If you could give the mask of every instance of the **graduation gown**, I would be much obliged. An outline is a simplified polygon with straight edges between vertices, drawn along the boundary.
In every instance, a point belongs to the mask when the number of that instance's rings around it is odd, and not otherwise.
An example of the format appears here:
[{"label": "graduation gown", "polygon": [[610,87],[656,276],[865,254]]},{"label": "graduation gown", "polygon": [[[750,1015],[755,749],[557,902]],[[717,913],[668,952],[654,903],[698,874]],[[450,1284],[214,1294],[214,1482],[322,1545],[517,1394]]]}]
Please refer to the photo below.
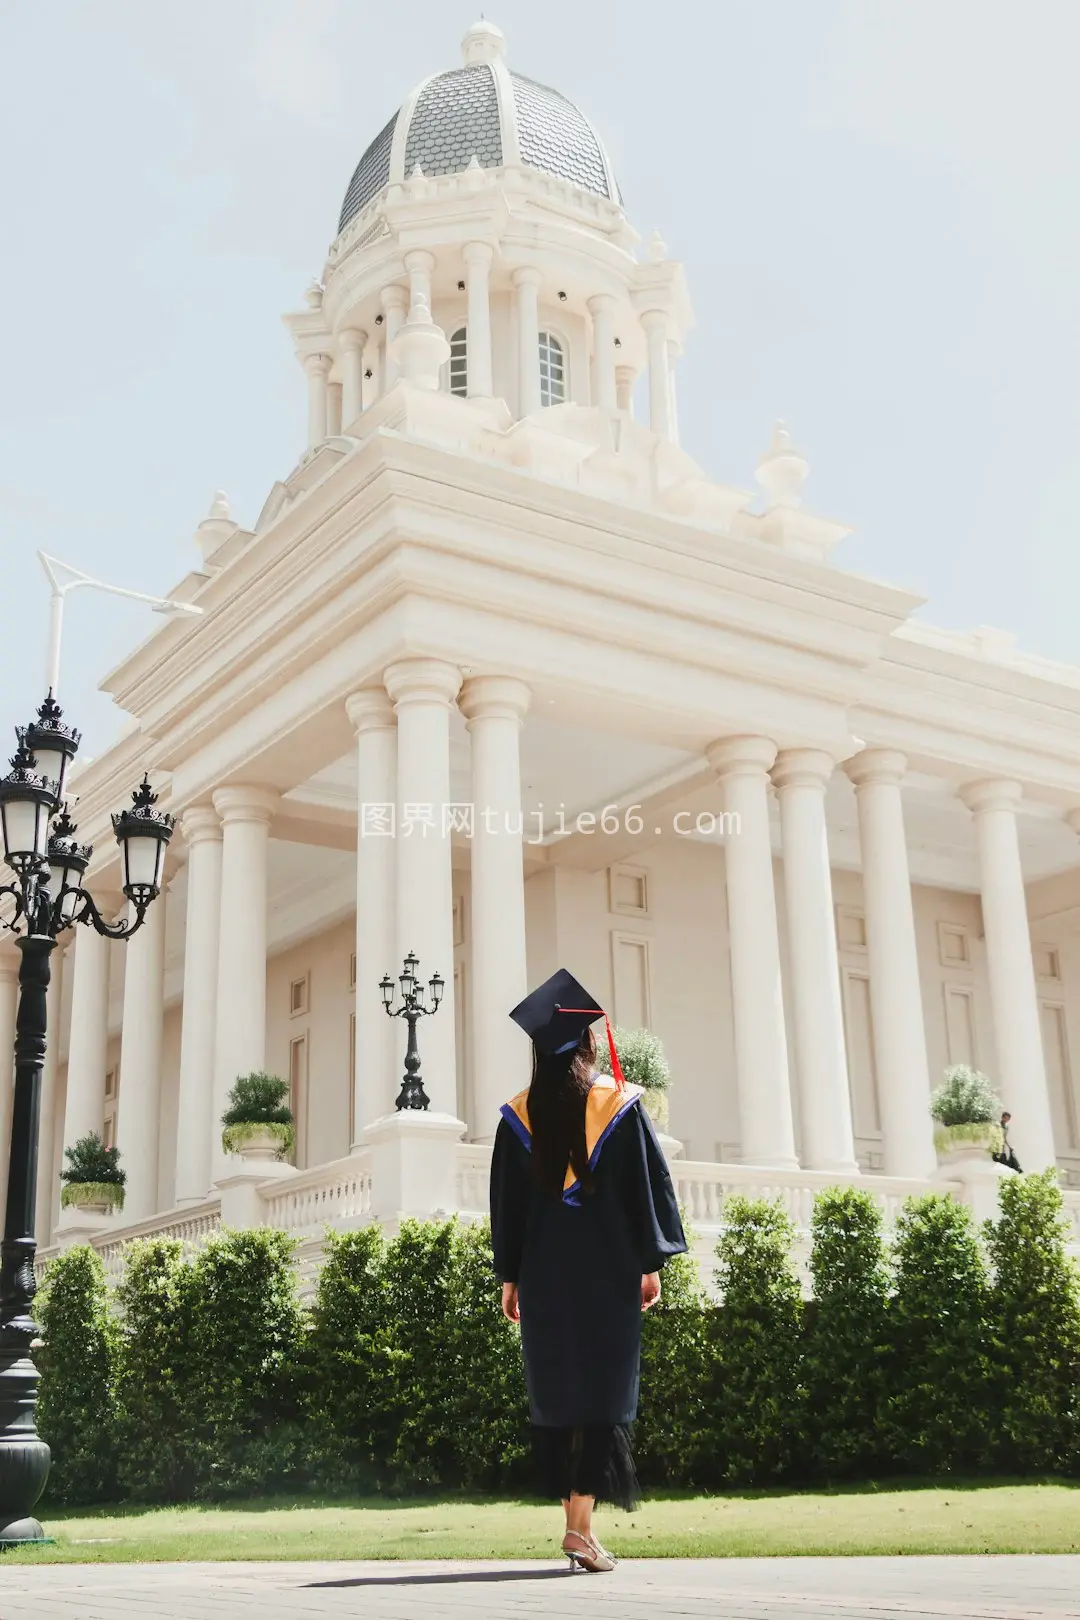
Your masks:
[{"label": "graduation gown", "polygon": [[640,1103],[640,1089],[596,1079],[586,1101],[586,1140],[595,1186],[585,1194],[569,1169],[561,1200],[543,1192],[531,1172],[527,1091],[504,1106],[494,1147],[491,1174],[491,1220],[495,1270],[500,1280],[518,1284],[523,1353],[532,1420],[539,1428],[629,1424],[636,1418],[639,1387],[642,1275],[661,1270],[668,1258],[687,1249],[671,1178],[651,1122]]}]

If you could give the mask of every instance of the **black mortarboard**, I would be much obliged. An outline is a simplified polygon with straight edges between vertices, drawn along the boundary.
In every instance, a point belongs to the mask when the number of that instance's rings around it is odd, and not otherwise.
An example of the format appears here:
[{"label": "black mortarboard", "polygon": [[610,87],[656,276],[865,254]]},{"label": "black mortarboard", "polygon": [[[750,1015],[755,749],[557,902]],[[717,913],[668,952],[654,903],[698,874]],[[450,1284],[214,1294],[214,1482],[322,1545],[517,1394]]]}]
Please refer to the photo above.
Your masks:
[{"label": "black mortarboard", "polygon": [[601,1018],[605,1019],[613,1063],[613,1075],[620,1086],[623,1081],[606,1012],[566,969],[560,969],[514,1008],[509,1015],[532,1039],[538,1050],[547,1055],[553,1055],[576,1048],[590,1025]]}]

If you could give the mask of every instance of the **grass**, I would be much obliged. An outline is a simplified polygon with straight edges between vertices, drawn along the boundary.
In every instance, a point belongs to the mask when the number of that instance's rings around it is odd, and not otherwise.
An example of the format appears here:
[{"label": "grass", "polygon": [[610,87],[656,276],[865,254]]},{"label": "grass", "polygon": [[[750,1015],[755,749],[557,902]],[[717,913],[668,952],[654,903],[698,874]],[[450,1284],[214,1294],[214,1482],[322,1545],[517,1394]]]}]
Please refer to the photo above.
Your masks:
[{"label": "grass", "polygon": [[[597,1528],[613,1552],[622,1557],[656,1557],[1036,1553],[1080,1553],[1080,1485],[1049,1483],[862,1487],[795,1494],[777,1491],[709,1497],[659,1497],[631,1516],[613,1509],[598,1513]],[[556,1557],[560,1511],[528,1502],[483,1499],[394,1502],[379,1498],[359,1501],[263,1500],[239,1504],[47,1513],[42,1520],[56,1547],[11,1549],[2,1555],[3,1563],[393,1559],[491,1559]]]}]

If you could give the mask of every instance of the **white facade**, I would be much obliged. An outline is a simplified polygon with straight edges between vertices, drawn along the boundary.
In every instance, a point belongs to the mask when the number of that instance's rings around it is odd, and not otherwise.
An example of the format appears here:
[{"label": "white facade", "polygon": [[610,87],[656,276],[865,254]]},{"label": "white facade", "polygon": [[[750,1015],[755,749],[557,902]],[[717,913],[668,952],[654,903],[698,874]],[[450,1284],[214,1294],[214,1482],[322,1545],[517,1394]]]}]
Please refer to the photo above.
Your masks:
[{"label": "white facade", "polygon": [[[641,251],[599,140],[571,104],[509,73],[499,30],[481,22],[465,36],[465,66],[420,85],[360,163],[322,277],[287,324],[307,381],[308,446],[246,531],[220,495],[196,534],[203,562],[172,593],[204,613],[167,621],[103,683],[132,721],[120,742],[77,774],[79,835],[96,845],[89,883],[103,907],[123,904],[107,818],[144,764],[181,828],[170,849],[168,889],[135,942],[114,948],[82,928],[56,961],[58,1028],[45,1088],[39,1242],[73,1235],[57,1211],[62,1146],[95,1126],[120,1143],[129,1180],[125,1225],[198,1237],[222,1218],[269,1219],[313,1238],[324,1223],[485,1205],[485,1157],[500,1103],[526,1081],[527,1045],[506,1014],[529,986],[567,965],[625,1025],[649,1024],[664,1038],[675,1075],[670,1107],[681,1195],[706,1224],[729,1185],[781,1190],[802,1222],[814,1187],[865,1175],[888,1207],[935,1175],[928,1091],[950,1061],[988,1070],[1014,1116],[1013,1141],[1025,1169],[1056,1165],[1080,1189],[1080,671],[1017,654],[1002,633],[954,634],[912,620],[918,597],[833,567],[829,552],[847,530],[801,505],[807,465],[780,424],[757,471],[760,495],[716,483],[679,448],[674,366],[693,324],[683,273],[655,235]],[[297,1170],[253,1171],[221,1153],[219,1117],[232,1079],[261,1066],[290,1078],[298,1123]],[[431,1117],[386,1123],[401,1075],[404,1027],[385,1018],[377,981],[411,950],[453,984],[441,1011],[419,1029]],[[0,959],[0,1024],[10,1020],[11,974]],[[392,838],[372,805],[397,811]],[[116,1253],[115,1221],[97,1239]]]}]

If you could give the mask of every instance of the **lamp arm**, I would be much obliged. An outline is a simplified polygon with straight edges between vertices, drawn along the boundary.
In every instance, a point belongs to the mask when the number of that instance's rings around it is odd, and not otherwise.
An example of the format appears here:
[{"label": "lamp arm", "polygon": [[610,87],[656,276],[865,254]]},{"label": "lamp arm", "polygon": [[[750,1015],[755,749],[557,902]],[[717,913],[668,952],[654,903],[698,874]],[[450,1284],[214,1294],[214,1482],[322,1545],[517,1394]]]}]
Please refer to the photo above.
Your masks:
[{"label": "lamp arm", "polygon": [[21,888],[16,885],[9,884],[0,886],[0,897],[11,896],[15,902],[15,911],[11,920],[0,918],[0,925],[12,932],[17,932],[19,922],[26,913],[26,904],[24,895]]},{"label": "lamp arm", "polygon": [[142,924],[145,918],[148,902],[131,901],[137,910],[134,920],[126,923],[110,924],[102,916],[89,891],[80,890],[81,900],[69,921],[73,924],[82,922],[91,924],[100,935],[113,940],[125,940],[131,937]]}]

